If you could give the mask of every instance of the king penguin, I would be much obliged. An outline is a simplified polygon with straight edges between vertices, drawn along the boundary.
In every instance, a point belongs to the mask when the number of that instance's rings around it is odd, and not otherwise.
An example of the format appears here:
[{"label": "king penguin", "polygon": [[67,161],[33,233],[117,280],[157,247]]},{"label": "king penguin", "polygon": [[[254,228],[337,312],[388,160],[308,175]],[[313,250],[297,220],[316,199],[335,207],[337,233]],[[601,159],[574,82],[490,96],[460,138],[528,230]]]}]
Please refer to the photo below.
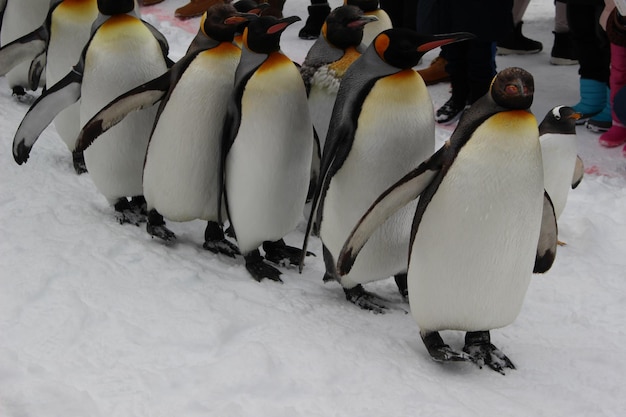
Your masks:
[{"label": "king penguin", "polygon": [[[170,62],[167,58],[168,45],[163,35],[135,14],[135,0],[97,0],[99,13],[93,25],[92,34],[82,53],[80,60],[65,77],[45,91],[30,108],[16,132],[13,145],[13,155],[18,165],[26,162],[32,147],[42,131],[59,112],[80,99],[80,124],[83,124],[105,105],[120,94],[165,72]],[[130,116],[106,133],[107,138],[100,141],[85,152],[85,162],[95,186],[114,207],[119,222],[137,224],[145,219],[145,203],[142,186],[143,164],[151,128],[157,109],[153,108]],[[132,197],[130,203],[126,197]]]},{"label": "king penguin", "polygon": [[355,6],[361,9],[366,16],[375,17],[375,21],[364,28],[363,40],[361,41],[368,47],[374,39],[382,32],[393,27],[392,22],[388,14],[384,10],[379,7],[379,0],[344,0],[344,4]]},{"label": "king penguin", "polygon": [[544,179],[544,186],[553,203],[557,221],[565,208],[570,188],[574,188],[581,182],[584,170],[576,167],[583,164],[577,152],[576,122],[581,116],[568,106],[557,106],[548,112],[539,126],[539,136],[542,152]]},{"label": "king penguin", "polygon": [[219,3],[209,8],[202,17],[199,31],[187,53],[163,75],[121,95],[106,106],[85,124],[78,137],[78,149],[85,149],[100,135],[121,121],[132,111],[160,103],[145,159],[143,175],[143,187],[148,211],[147,230],[150,234],[169,242],[176,238],[175,234],[165,226],[164,218],[179,222],[202,219],[208,222],[205,232],[205,249],[233,256],[238,252],[236,247],[225,238],[217,212],[220,174],[222,128],[226,112],[226,105],[232,93],[235,72],[242,51],[232,42],[237,26],[257,15],[238,13],[233,6]]},{"label": "king penguin", "polygon": [[308,52],[300,69],[307,90],[309,107],[313,124],[316,132],[316,139],[313,159],[312,178],[314,182],[319,172],[319,163],[333,108],[340,82],[349,66],[364,52],[365,48],[362,44],[363,32],[363,26],[378,19],[374,17],[365,16],[361,10],[354,6],[342,6],[331,11],[321,29],[321,35],[316,41]]},{"label": "king penguin", "polygon": [[[310,117],[304,83],[295,64],[280,51],[280,36],[289,25],[299,20],[297,16],[280,19],[269,16],[263,16],[250,22],[244,33],[244,46],[235,77],[235,88],[226,118],[222,145],[224,189],[228,215],[247,269],[256,280],[268,279],[280,281],[280,271],[264,261],[298,263],[301,251],[285,244],[283,237],[294,229],[301,219],[307,193],[313,145],[313,128]],[[263,244],[265,259],[261,256],[259,248]]]},{"label": "king penguin", "polygon": [[319,183],[314,199],[306,235],[315,223],[322,241],[326,272],[325,279],[336,279],[343,286],[347,299],[365,309],[381,312],[385,309],[380,300],[364,290],[361,284],[394,276],[402,283],[406,272],[411,219],[415,209],[415,202],[398,212],[381,227],[370,240],[363,255],[350,273],[343,276],[337,274],[334,266],[342,246],[355,224],[380,193],[398,180],[409,170],[431,156],[435,149],[435,130],[432,100],[421,77],[413,68],[426,52],[439,46],[474,37],[467,33],[431,36],[422,36],[411,30],[398,28],[385,31],[379,35],[362,56],[350,66],[340,84],[323,153]]},{"label": "king penguin", "polygon": [[[53,0],[44,23],[33,31],[0,48],[0,74],[4,74],[23,62],[30,62],[29,79],[31,89],[39,84],[41,73],[45,67],[45,80],[50,85],[54,85],[66,75],[68,70],[79,60],[83,49],[91,36],[91,27],[98,14],[97,0]],[[73,155],[73,163],[76,173],[80,174],[86,172],[83,155],[79,152],[74,152],[76,138],[80,128],[79,121],[79,106],[77,102],[60,112],[54,121],[57,132]]]},{"label": "king penguin", "polygon": [[[45,21],[51,0],[5,0],[0,31],[0,45],[4,46],[18,39],[39,27]],[[9,86],[13,90],[13,95],[19,99],[26,96],[26,89],[35,90],[40,86],[45,85],[45,78],[38,80],[38,84],[32,86],[29,79],[30,61],[26,62],[21,62],[9,71],[6,75]]]},{"label": "king penguin", "polygon": [[[515,368],[511,360],[490,342],[490,330],[511,324],[519,313],[532,274],[547,271],[552,265],[556,252],[556,221],[552,205],[543,185],[543,173],[537,121],[528,109],[533,101],[534,86],[532,75],[520,68],[507,68],[496,75],[489,92],[467,110],[449,140],[430,158],[386,190],[366,212],[348,238],[341,252],[337,266],[340,275],[347,273],[369,237],[385,219],[419,196],[412,227],[408,272],[408,288],[411,311],[420,328],[420,333],[430,355],[437,361],[471,361],[481,366],[485,365],[503,374],[505,368]],[[466,332],[463,352],[458,352],[445,343],[439,334],[440,330],[461,330]]]}]

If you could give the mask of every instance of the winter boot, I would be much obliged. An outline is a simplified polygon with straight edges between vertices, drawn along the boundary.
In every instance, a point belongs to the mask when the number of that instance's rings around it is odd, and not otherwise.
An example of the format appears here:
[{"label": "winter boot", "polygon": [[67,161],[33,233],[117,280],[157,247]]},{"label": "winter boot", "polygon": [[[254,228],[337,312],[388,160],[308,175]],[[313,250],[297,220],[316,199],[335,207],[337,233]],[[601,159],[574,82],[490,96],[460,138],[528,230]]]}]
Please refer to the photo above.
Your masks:
[{"label": "winter boot", "polygon": [[429,67],[422,69],[417,71],[423,79],[426,85],[430,85],[450,80],[450,76],[447,72],[445,68],[447,60],[441,56],[437,56],[431,63]]},{"label": "winter boot", "polygon": [[580,86],[580,102],[572,106],[576,112],[581,113],[581,118],[577,120],[577,124],[583,124],[593,116],[601,112],[605,107],[607,103],[607,88],[606,83],[592,79],[580,78],[579,82]]},{"label": "winter boot", "polygon": [[182,19],[186,19],[201,16],[207,9],[215,4],[224,3],[224,1],[220,0],[190,0],[189,3],[175,10],[175,17]]},{"label": "winter boot", "polygon": [[524,54],[532,54],[540,52],[544,47],[541,42],[530,39],[526,37],[522,34],[522,26],[523,22],[520,21],[514,28],[512,32],[504,39],[497,43],[497,55]]},{"label": "winter boot", "polygon": [[588,129],[594,132],[598,133],[607,131],[611,128],[612,124],[611,106],[610,93],[610,89],[606,87],[606,102],[605,106],[601,112],[588,119],[585,125]]},{"label": "winter boot", "polygon": [[308,17],[303,28],[298,33],[299,38],[311,40],[319,37],[321,29],[326,18],[332,10],[326,0],[311,0],[311,4],[308,8]]},{"label": "winter boot", "polygon": [[554,36],[554,43],[551,51],[550,64],[555,65],[578,65],[578,60],[570,32],[561,32],[563,33],[553,32]]}]

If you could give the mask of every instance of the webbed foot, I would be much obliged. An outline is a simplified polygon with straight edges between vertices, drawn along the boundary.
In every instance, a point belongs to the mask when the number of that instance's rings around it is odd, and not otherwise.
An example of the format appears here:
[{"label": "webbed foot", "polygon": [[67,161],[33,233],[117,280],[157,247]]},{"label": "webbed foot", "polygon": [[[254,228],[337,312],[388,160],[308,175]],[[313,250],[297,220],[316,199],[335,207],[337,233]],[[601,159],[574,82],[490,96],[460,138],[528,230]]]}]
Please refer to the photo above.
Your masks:
[{"label": "webbed foot", "polygon": [[472,357],[462,352],[458,352],[454,350],[448,345],[444,343],[439,333],[435,331],[436,332],[420,332],[423,341],[429,353],[433,360],[441,362],[458,361],[472,361]]},{"label": "webbed foot", "polygon": [[132,224],[136,226],[143,222],[147,221],[146,214],[138,213],[135,206],[134,208],[127,199],[123,197],[118,200],[114,205],[115,212],[115,216],[117,220],[120,224]]},{"label": "webbed foot", "polygon": [[278,282],[283,282],[280,278],[281,272],[277,269],[267,263],[258,250],[256,250],[244,256],[246,268],[255,280],[259,282],[266,278]]},{"label": "webbed foot", "polygon": [[[286,245],[283,239],[273,242],[267,241],[263,243],[263,248],[266,254],[265,258],[269,261],[282,266],[290,266],[288,265],[299,266],[302,252],[300,248],[291,247]],[[307,256],[314,254],[310,252],[307,252]]]},{"label": "webbed foot", "polygon": [[388,301],[376,295],[365,290],[361,284],[349,289],[344,288],[344,292],[347,300],[356,305],[362,309],[370,311],[376,314],[384,314],[389,310]]},{"label": "webbed foot", "polygon": [[476,332],[466,332],[464,351],[471,357],[473,362],[481,368],[485,365],[489,366],[493,370],[505,376],[504,368],[516,369],[514,365],[507,356],[492,344],[490,342],[490,336],[489,331],[480,331]]},{"label": "webbed foot", "polygon": [[146,229],[149,234],[153,236],[161,239],[167,242],[170,242],[176,239],[176,235],[170,230],[165,226],[165,222],[162,215],[155,209],[151,209],[148,213],[147,218],[147,222]]},{"label": "webbed foot", "polygon": [[241,254],[237,246],[226,239],[222,227],[219,223],[212,221],[208,221],[205,231],[205,243],[203,244],[203,248],[217,254],[220,253],[228,256],[234,258],[235,256]]}]

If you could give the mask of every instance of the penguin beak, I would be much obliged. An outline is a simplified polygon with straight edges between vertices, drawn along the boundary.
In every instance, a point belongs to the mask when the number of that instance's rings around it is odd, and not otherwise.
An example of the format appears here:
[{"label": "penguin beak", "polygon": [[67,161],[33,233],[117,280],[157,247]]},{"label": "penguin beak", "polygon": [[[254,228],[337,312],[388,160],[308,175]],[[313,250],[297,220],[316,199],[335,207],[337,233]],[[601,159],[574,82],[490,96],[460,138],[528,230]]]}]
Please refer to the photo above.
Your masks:
[{"label": "penguin beak", "polygon": [[249,21],[255,19],[259,17],[257,14],[249,13],[237,13],[234,15],[229,17],[224,20],[224,23],[228,25],[238,25]]},{"label": "penguin beak", "polygon": [[270,7],[269,3],[259,3],[258,6],[248,11],[248,13],[259,15],[266,9]]},{"label": "penguin beak", "polygon": [[348,23],[347,27],[352,29],[361,27],[367,24],[378,20],[379,19],[375,16],[366,16],[365,15],[358,17],[360,18],[356,20],[349,23]]},{"label": "penguin beak", "polygon": [[293,16],[285,18],[279,20],[279,22],[269,27],[266,32],[268,34],[274,34],[279,33],[283,31],[290,25],[296,22],[301,20],[300,17],[296,16]]},{"label": "penguin beak", "polygon": [[569,117],[570,119],[579,120],[582,116],[582,114],[580,113],[574,113],[570,116]]},{"label": "penguin beak", "polygon": [[474,39],[476,36],[470,33],[466,32],[460,32],[456,33],[437,35],[432,36],[432,41],[421,44],[417,49],[418,52],[425,53],[435,48],[461,41],[470,39]]}]

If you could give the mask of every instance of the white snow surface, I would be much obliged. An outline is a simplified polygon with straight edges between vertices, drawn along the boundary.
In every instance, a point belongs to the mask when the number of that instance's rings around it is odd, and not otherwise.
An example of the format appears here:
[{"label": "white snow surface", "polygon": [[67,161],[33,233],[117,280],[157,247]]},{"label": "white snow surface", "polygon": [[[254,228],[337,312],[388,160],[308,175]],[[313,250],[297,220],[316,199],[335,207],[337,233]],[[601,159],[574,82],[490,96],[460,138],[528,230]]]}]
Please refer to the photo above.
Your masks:
[{"label": "white snow surface", "polygon": [[[118,225],[105,198],[97,192],[89,176],[74,174],[69,153],[52,126],[43,132],[26,165],[16,166],[11,154],[12,137],[28,107],[12,98],[5,79],[0,79],[0,417],[286,416],[482,416],[623,416],[626,411],[626,161],[620,149],[602,149],[596,135],[578,127],[578,143],[588,172],[580,186],[572,191],[560,221],[560,239],[568,243],[560,248],[551,271],[533,277],[520,315],[512,325],[492,332],[492,340],[518,367],[504,375],[466,363],[441,364],[431,360],[419,336],[419,330],[391,279],[367,286],[398,308],[382,316],[368,313],[347,302],[338,283],[324,284],[320,241],[313,238],[309,248],[319,256],[308,258],[302,275],[294,268],[284,268],[283,284],[252,281],[242,262],[202,250],[204,222],[168,223],[179,239],[170,247],[146,234],[144,227]],[[553,2],[532,1],[525,17],[524,34],[543,41],[544,51],[536,55],[497,57],[498,67],[521,66],[535,75],[536,91],[532,109],[539,122],[552,106],[578,101],[578,67],[551,66],[548,62],[553,36]],[[171,43],[171,57],[180,59],[195,33],[200,19],[176,22],[172,12],[187,0],[166,0],[157,6],[142,8],[143,17],[161,29]],[[294,61],[301,62],[312,42],[298,39],[297,33],[304,23],[308,0],[287,0],[285,14],[303,17],[282,35],[282,48]],[[435,107],[448,100],[448,83],[429,87]],[[302,244],[304,221],[285,240],[296,247]],[[456,349],[463,345],[461,332],[443,332],[443,337]],[[439,145],[450,135],[450,129],[437,128]],[[432,50],[419,65],[426,66],[438,53]]]}]

